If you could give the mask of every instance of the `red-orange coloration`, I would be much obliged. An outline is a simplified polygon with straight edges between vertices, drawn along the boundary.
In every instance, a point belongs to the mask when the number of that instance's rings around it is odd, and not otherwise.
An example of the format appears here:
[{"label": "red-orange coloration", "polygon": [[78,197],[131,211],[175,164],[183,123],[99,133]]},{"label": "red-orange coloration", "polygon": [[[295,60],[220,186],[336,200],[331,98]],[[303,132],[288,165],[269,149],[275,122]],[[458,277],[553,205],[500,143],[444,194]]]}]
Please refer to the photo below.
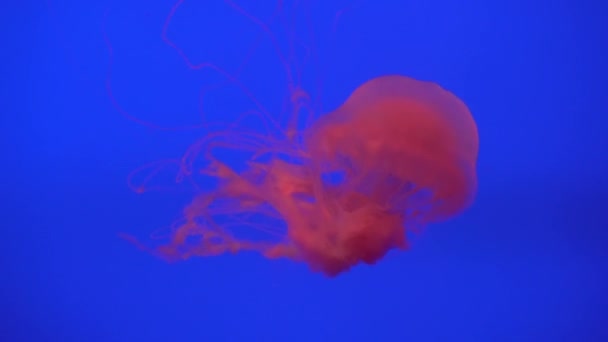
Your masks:
[{"label": "red-orange coloration", "polygon": [[[382,76],[371,80],[358,87],[341,107],[315,120],[309,97],[290,70],[289,58],[283,58],[277,44],[273,43],[285,68],[290,96],[290,108],[287,120],[279,120],[268,113],[237,77],[210,63],[195,64],[166,36],[169,18],[163,30],[163,40],[184,58],[185,63],[193,70],[208,68],[216,71],[241,90],[257,108],[243,114],[241,118],[209,133],[191,147],[181,159],[151,164],[137,170],[133,175],[149,171],[141,185],[132,185],[137,192],[148,189],[147,181],[168,165],[179,165],[178,181],[202,175],[219,180],[215,188],[199,191],[160,246],[149,247],[126,235],[124,237],[139,246],[169,260],[183,260],[195,256],[208,256],[252,250],[270,259],[287,258],[306,263],[313,270],[333,277],[360,263],[374,264],[392,249],[408,248],[407,233],[418,231],[426,225],[453,217],[471,205],[477,188],[476,167],[478,148],[477,127],[466,105],[451,93],[435,84],[397,75]],[[239,170],[217,158],[218,149],[250,152],[245,170]],[[259,26],[274,43],[275,38],[264,23],[245,12],[230,0],[224,2]],[[259,118],[266,129],[263,133],[245,129],[239,121],[247,117]],[[158,128],[154,124],[142,121],[125,112],[113,98],[109,80],[108,92],[120,112],[130,119],[152,128]],[[265,234],[260,239],[238,233],[243,226]],[[178,1],[172,10],[171,17],[183,1]],[[275,221],[266,224],[260,217]]]},{"label": "red-orange coloration", "polygon": [[[259,152],[274,154],[268,162],[252,162],[248,171],[238,173],[225,164],[206,154],[212,161],[211,166],[202,172],[222,180],[215,191],[198,195],[184,212],[184,221],[174,228],[169,242],[157,250],[160,255],[172,260],[242,251],[256,251],[269,258],[285,257],[307,263],[313,270],[334,276],[361,262],[371,264],[379,260],[391,249],[407,248],[406,231],[419,229],[426,224],[454,216],[470,204],[476,191],[476,164],[478,145],[476,126],[466,106],[452,94],[435,84],[394,75],[376,78],[360,86],[339,109],[322,117],[305,132],[305,148],[258,138]],[[216,223],[214,217],[242,213],[256,213],[284,219],[287,228],[285,236],[279,241],[254,241],[235,237],[227,228]],[[341,173],[343,181],[335,183],[324,181],[324,175]]]}]

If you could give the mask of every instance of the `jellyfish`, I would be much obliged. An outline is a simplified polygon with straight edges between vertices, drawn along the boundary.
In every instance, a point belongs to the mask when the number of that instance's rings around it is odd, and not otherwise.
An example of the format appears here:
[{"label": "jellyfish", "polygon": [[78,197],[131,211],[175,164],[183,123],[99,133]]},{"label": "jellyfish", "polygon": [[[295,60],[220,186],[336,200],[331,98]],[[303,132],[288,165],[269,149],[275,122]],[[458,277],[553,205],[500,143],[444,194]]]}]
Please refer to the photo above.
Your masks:
[{"label": "jellyfish", "polygon": [[[360,264],[375,264],[391,250],[409,249],[408,235],[421,231],[429,224],[443,221],[456,216],[472,204],[477,189],[476,164],[478,149],[478,134],[475,122],[466,105],[453,94],[434,83],[397,75],[385,75],[370,80],[357,87],[339,108],[322,116],[294,135],[290,127],[281,136],[244,131],[227,130],[207,136],[188,152],[183,160],[184,173],[197,173],[218,180],[215,186],[196,195],[159,245],[148,248],[154,253],[170,261],[251,251],[269,259],[286,258],[306,264],[313,271],[334,277]],[[217,146],[252,152],[245,169],[235,169],[215,156],[213,151]],[[235,232],[243,228],[263,233],[255,238]],[[202,158],[207,162],[199,169],[193,168],[195,158]],[[254,218],[264,216],[277,224],[264,223]]]}]

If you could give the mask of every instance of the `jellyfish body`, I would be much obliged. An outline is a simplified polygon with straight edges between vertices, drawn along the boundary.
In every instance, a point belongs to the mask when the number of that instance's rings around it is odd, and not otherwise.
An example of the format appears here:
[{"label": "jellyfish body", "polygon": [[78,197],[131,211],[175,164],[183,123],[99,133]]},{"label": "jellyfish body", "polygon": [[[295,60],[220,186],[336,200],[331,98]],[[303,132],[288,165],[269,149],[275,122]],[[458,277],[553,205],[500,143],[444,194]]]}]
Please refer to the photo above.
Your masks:
[{"label": "jellyfish body", "polygon": [[[476,125],[467,107],[457,97],[433,83],[418,81],[401,75],[376,77],[357,88],[340,108],[323,116],[301,133],[303,144],[256,136],[260,153],[268,156],[263,160],[252,160],[247,171],[239,172],[208,154],[209,165],[200,171],[218,179],[220,184],[212,191],[199,194],[184,211],[183,218],[172,228],[168,242],[154,249],[155,253],[172,260],[242,251],[256,251],[269,258],[287,258],[307,263],[312,270],[335,276],[360,263],[374,264],[392,249],[404,249],[408,247],[406,232],[416,231],[428,224],[453,217],[471,205],[476,191],[476,164],[478,149],[478,138]],[[269,239],[250,239],[236,236],[226,222],[225,217],[238,218],[238,222],[269,233]],[[252,214],[264,215],[284,222],[284,231],[278,231],[254,222],[243,222],[243,218]]]},{"label": "jellyfish body", "polygon": [[[469,206],[476,191],[476,163],[478,151],[478,138],[477,127],[466,105],[454,95],[432,82],[424,82],[397,75],[389,75],[373,79],[358,87],[339,109],[321,118],[308,134],[308,148],[314,161],[321,163],[321,168],[344,168],[346,162],[353,174],[349,178],[355,187],[369,186],[369,178],[381,183],[390,180],[409,185],[408,197],[414,192],[422,190],[432,193],[432,206],[427,209],[426,219],[430,222],[449,218]],[[373,186],[373,191],[377,192],[380,201],[401,199],[390,191]],[[395,207],[398,211],[408,209]]]}]

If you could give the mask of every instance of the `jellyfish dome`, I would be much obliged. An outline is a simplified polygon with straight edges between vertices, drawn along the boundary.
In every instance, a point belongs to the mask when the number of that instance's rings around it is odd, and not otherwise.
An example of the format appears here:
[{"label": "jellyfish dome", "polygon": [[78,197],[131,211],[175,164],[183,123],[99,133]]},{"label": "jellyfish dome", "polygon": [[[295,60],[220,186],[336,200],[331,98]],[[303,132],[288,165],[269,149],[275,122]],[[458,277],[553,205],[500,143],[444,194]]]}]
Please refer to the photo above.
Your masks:
[{"label": "jellyfish dome", "polygon": [[[466,105],[454,95],[433,82],[425,82],[398,75],[389,75],[373,79],[358,87],[339,109],[322,117],[308,133],[308,151],[324,172],[343,171],[348,173],[347,179],[350,186],[360,190],[367,188],[376,194],[376,200],[382,202],[389,200],[395,205],[394,210],[417,210],[422,214],[422,203],[426,206],[424,213],[426,222],[434,222],[449,218],[471,205],[477,188],[476,165],[478,150],[478,136],[476,124]],[[429,203],[399,202],[408,198],[426,196]],[[401,184],[398,195],[394,182]],[[422,191],[424,195],[412,196]]]}]

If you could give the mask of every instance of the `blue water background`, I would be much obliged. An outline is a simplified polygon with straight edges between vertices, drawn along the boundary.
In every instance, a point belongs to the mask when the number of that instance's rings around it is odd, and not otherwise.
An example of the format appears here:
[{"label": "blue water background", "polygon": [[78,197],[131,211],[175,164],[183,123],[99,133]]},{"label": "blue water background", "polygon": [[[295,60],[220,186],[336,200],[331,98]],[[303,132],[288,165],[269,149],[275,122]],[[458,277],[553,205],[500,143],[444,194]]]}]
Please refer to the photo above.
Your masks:
[{"label": "blue water background", "polygon": [[[429,1],[368,0],[344,14],[331,41],[332,18],[348,1],[314,1],[312,21],[317,29],[324,66],[323,109],[328,112],[339,105],[356,86],[373,77],[393,72],[439,83],[467,102],[480,131],[479,194],[472,208],[454,220],[429,227],[408,252],[392,252],[375,266],[360,266],[332,280],[311,272],[304,265],[285,261],[268,261],[254,254],[229,255],[168,265],[118,238],[119,231],[142,237],[172,221],[191,197],[187,194],[160,192],[138,195],[128,189],[127,174],[146,162],[179,156],[197,136],[197,132],[158,132],[126,119],[110,101],[106,87],[110,57],[104,34],[113,47],[112,86],[118,102],[133,115],[168,126],[197,122],[199,89],[220,79],[213,71],[190,71],[176,52],[161,40],[162,26],[174,2],[163,0],[12,2],[3,10],[2,86],[2,230],[0,304],[0,341],[608,341],[608,194],[607,5],[599,0]],[[195,61],[209,60],[229,69],[239,64],[259,29],[220,1],[185,1],[176,14],[167,34]],[[278,113],[285,86],[276,56],[266,40],[243,75],[254,93],[272,112]],[[228,89],[208,98],[208,118],[225,118],[250,105],[236,89]],[[244,8],[263,19],[271,13],[274,1],[242,1]]]}]

